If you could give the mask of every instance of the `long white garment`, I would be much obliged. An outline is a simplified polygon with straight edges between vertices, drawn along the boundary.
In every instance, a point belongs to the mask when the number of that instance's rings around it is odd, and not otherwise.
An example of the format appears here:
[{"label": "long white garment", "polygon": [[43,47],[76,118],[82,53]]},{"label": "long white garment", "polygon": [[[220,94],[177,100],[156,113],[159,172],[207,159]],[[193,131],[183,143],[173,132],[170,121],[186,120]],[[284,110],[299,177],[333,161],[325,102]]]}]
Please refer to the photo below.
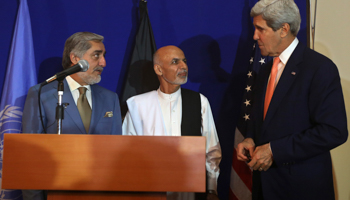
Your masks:
[{"label": "long white garment", "polygon": [[[171,94],[162,93],[159,88],[157,91],[153,91],[132,97],[127,100],[127,103],[129,111],[126,115],[122,127],[123,135],[145,135],[168,136],[181,136],[182,103],[181,93],[181,89]],[[208,190],[217,190],[217,179],[219,175],[219,164],[221,160],[221,150],[211,109],[208,100],[204,95],[200,94],[201,103],[202,125],[201,131],[202,135],[206,137],[206,168],[208,172]],[[173,198],[176,199],[192,199],[190,198]]]}]

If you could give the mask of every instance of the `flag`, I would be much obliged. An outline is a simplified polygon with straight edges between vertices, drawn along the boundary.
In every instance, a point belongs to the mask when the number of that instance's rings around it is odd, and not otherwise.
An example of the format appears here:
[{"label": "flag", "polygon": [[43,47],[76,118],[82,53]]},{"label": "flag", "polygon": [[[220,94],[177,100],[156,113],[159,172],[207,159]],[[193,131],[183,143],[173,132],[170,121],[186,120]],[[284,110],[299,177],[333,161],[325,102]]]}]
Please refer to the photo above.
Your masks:
[{"label": "flag", "polygon": [[237,159],[237,155],[236,148],[239,143],[244,140],[245,134],[248,128],[247,122],[249,122],[253,102],[252,99],[254,92],[254,83],[261,67],[271,59],[270,57],[265,57],[261,56],[260,50],[257,46],[256,42],[253,47],[252,55],[249,62],[250,64],[248,68],[247,77],[247,83],[245,88],[245,92],[243,96],[243,100],[241,108],[241,116],[237,122],[237,126],[235,131],[234,148],[232,164],[230,181],[230,185],[229,200],[252,200],[252,172],[245,162],[239,161]]},{"label": "flag", "polygon": [[[1,95],[0,112],[0,132],[1,136],[0,153],[0,178],[2,178],[3,144],[3,137],[5,133],[21,133],[21,127],[22,113],[27,92],[30,87],[37,83],[34,55],[34,50],[33,46],[31,25],[29,12],[27,2],[26,0],[21,0],[19,6],[9,57],[2,96]],[[0,196],[0,200],[18,200],[22,199],[22,194],[20,190],[9,190],[1,189]]]},{"label": "flag", "polygon": [[148,14],[147,3],[145,0],[140,0],[139,4],[140,16],[140,23],[138,31],[136,37],[135,41],[135,45],[131,59],[130,65],[128,69],[126,80],[124,84],[124,88],[121,97],[121,108],[122,116],[126,116],[125,115],[127,111],[126,100],[130,97],[157,89],[159,86],[159,82],[157,77],[153,69],[153,55],[157,49],[156,46],[150,21]]}]

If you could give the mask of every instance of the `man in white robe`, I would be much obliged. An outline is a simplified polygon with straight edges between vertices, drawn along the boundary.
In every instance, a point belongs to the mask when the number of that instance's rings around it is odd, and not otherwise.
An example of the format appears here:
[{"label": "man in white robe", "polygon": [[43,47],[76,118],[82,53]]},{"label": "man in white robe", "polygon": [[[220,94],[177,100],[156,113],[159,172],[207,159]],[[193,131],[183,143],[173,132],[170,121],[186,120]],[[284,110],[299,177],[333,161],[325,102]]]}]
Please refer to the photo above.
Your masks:
[{"label": "man in white robe", "polygon": [[[217,199],[217,179],[219,175],[219,164],[221,160],[221,150],[211,109],[207,98],[202,94],[189,90],[180,88],[181,85],[187,83],[188,68],[186,59],[182,50],[175,46],[166,46],[157,50],[153,58],[154,66],[154,70],[157,75],[160,82],[160,86],[158,90],[135,96],[128,99],[127,104],[129,110],[125,117],[122,128],[124,135],[143,135],[166,136],[177,136],[192,135],[193,132],[199,136],[206,136],[206,158],[207,180],[207,192],[206,199]],[[195,199],[194,193],[181,193],[169,192],[166,199],[176,199],[180,200],[189,199]]]}]

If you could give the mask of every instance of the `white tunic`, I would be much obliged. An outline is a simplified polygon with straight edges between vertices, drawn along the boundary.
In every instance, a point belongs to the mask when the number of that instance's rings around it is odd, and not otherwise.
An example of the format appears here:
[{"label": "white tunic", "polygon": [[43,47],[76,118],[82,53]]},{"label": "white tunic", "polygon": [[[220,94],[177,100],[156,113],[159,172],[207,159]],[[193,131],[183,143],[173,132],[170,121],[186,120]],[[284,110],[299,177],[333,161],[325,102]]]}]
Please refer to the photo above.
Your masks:
[{"label": "white tunic", "polygon": [[[127,103],[129,111],[126,115],[122,127],[123,135],[144,135],[167,136],[181,136],[182,103],[181,93],[181,89],[171,94],[165,94],[158,89],[157,91],[153,91],[132,97],[127,100]],[[202,125],[201,130],[202,136],[206,136],[206,168],[208,172],[208,190],[217,190],[217,179],[219,175],[219,164],[221,160],[221,150],[212,113],[208,100],[204,95],[200,94],[201,103]],[[182,197],[187,196],[194,196],[189,194],[183,194]],[[174,199],[193,199],[191,198],[171,198]],[[176,196],[180,196],[177,193]]]}]

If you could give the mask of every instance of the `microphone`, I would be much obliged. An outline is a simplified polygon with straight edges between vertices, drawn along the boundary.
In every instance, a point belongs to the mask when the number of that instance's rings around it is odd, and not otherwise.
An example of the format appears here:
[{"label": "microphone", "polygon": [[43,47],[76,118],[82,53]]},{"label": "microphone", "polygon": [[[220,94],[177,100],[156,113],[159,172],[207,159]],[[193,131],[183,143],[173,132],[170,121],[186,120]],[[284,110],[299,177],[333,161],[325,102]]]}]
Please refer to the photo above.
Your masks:
[{"label": "microphone", "polygon": [[77,64],[62,71],[56,74],[40,84],[43,86],[47,84],[56,80],[60,80],[64,78],[69,75],[74,74],[74,73],[82,71],[83,72],[87,71],[89,67],[89,63],[85,60],[79,60]]}]

